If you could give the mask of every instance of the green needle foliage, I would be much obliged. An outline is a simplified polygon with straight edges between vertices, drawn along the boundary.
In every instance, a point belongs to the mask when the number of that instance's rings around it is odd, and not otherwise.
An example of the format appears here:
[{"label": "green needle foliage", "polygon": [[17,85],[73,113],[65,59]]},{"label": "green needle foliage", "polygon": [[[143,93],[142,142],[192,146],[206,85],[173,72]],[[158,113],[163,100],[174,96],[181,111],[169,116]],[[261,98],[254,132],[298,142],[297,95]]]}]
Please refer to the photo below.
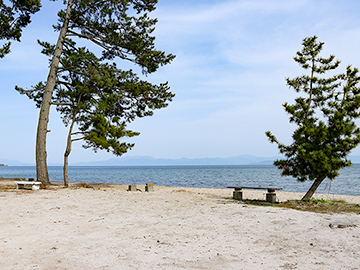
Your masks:
[{"label": "green needle foliage", "polygon": [[[161,66],[169,63],[175,58],[172,54],[166,55],[165,52],[156,50],[154,42],[156,38],[151,35],[155,29],[156,19],[150,19],[147,12],[154,11],[157,0],[108,0],[104,1],[86,0],[78,0],[73,2],[68,28],[66,36],[70,38],[75,37],[87,40],[99,46],[102,50],[102,59],[112,60],[117,57],[130,61],[140,66],[145,74],[154,72]],[[63,10],[59,12],[59,23],[54,28],[59,31],[62,29],[67,13]]]},{"label": "green needle foliage", "polygon": [[[31,21],[31,15],[39,11],[41,7],[40,0],[24,0],[14,1],[16,0],[4,1],[0,0],[0,40],[13,40],[20,41],[22,29],[26,27]],[[3,58],[6,54],[10,53],[11,42],[9,41],[0,46],[0,58]]]},{"label": "green needle foliage", "polygon": [[292,176],[302,182],[308,180],[315,181],[303,199],[310,199],[317,188],[326,177],[332,180],[337,176],[340,169],[351,165],[351,161],[347,159],[347,155],[360,143],[360,130],[355,123],[355,119],[359,118],[360,96],[358,69],[348,66],[345,73],[325,77],[324,73],[333,71],[339,66],[340,62],[335,60],[335,56],[331,55],[327,58],[320,57],[320,53],[325,43],[317,41],[317,36],[303,39],[303,50],[297,53],[293,60],[309,73],[292,79],[286,78],[287,85],[298,93],[303,95],[295,99],[295,104],[284,103],[283,106],[288,114],[290,123],[294,123],[298,126],[292,134],[293,142],[289,145],[283,145],[269,130],[266,134],[270,141],[277,144],[280,152],[286,157],[273,163],[282,170],[282,176]]}]

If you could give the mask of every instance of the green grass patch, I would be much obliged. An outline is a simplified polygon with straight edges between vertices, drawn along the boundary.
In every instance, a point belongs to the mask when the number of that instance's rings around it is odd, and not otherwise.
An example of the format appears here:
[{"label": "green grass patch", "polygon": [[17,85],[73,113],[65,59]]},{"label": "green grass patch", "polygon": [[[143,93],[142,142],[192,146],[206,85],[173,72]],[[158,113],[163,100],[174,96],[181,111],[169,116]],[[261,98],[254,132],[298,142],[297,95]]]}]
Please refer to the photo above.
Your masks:
[{"label": "green grass patch", "polygon": [[235,201],[250,205],[263,206],[277,207],[293,209],[303,211],[307,211],[319,213],[326,213],[330,214],[335,213],[353,213],[360,214],[360,204],[355,204],[349,203],[343,200],[333,200],[317,199],[311,198],[313,199],[299,200],[290,200],[285,202],[272,204],[262,200],[241,200],[243,201],[233,200]]},{"label": "green grass patch", "polygon": [[308,201],[291,200],[286,202],[281,203],[276,206],[280,207],[289,208],[304,211],[308,211],[320,213],[355,213],[360,214],[360,204],[355,204],[347,203],[346,201],[338,200],[331,200],[327,201],[323,199],[312,199]]}]

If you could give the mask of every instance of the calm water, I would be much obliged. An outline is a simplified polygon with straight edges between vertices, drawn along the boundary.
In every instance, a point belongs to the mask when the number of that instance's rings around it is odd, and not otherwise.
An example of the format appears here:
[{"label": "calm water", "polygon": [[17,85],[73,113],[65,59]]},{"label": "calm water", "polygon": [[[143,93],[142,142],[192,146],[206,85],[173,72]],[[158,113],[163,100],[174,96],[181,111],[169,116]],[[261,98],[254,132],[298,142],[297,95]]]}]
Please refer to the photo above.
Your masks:
[{"label": "calm water", "polygon": [[[290,177],[280,177],[280,171],[273,166],[244,166],[241,165],[237,166],[136,166],[112,167],[108,166],[98,167],[91,167],[69,166],[69,180],[75,182],[92,182],[107,183],[138,184],[153,183],[156,185],[189,187],[224,188],[230,186],[281,187],[284,191],[297,192],[306,192],[311,185],[312,182],[301,183]],[[338,178],[331,182],[327,180],[318,188],[318,192],[325,193],[330,193],[360,196],[360,164],[356,164],[351,167],[341,170]],[[12,166],[10,167],[0,167],[0,176],[5,177],[31,177],[36,178],[36,172],[35,167],[29,166]],[[50,181],[63,181],[61,166],[49,166]]]}]

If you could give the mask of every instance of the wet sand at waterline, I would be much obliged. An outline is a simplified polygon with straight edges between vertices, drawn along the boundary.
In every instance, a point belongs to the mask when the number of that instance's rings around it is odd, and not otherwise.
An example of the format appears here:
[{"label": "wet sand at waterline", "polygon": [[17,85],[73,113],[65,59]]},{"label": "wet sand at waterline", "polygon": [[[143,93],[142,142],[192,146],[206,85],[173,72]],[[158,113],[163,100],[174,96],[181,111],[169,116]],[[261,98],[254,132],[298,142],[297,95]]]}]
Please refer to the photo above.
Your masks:
[{"label": "wet sand at waterline", "polygon": [[[144,186],[137,186],[141,191],[131,192],[126,190],[128,185],[90,184],[94,188],[75,188],[65,189],[53,186],[46,190],[17,190],[7,189],[0,193],[0,269],[255,269],[360,269],[360,215],[351,213],[341,214],[322,214],[289,209],[249,205],[232,200],[232,189],[217,189],[166,187],[154,186],[154,192],[144,192]],[[354,196],[315,194],[316,198],[345,200],[352,203],[360,203],[360,197]],[[277,192],[277,198],[281,201],[292,199],[299,199],[305,194],[285,192]],[[244,197],[251,199],[264,199],[266,191],[244,190]],[[342,228],[330,228],[329,224],[335,222],[352,224],[357,226]]]}]

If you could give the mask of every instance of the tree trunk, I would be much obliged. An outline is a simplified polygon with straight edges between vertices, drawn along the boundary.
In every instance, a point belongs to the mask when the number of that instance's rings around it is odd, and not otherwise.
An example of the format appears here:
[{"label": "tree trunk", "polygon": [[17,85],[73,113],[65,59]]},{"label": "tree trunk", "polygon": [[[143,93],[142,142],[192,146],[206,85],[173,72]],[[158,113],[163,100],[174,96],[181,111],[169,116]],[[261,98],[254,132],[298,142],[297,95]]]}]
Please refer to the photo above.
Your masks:
[{"label": "tree trunk", "polygon": [[307,199],[311,199],[313,195],[317,189],[318,187],[326,177],[327,176],[319,176],[314,182],[308,191],[304,196],[302,199],[302,200]]},{"label": "tree trunk", "polygon": [[67,141],[66,149],[64,155],[64,165],[63,169],[64,185],[66,188],[69,187],[68,170],[68,156],[70,155],[71,151],[72,142],[71,137],[72,132],[74,124],[75,124],[75,117],[74,117],[70,126],[68,134]]},{"label": "tree trunk", "polygon": [[[68,188],[69,187],[68,170],[68,157],[70,153],[69,151],[69,153],[65,152],[64,157],[64,165],[63,169],[64,183],[64,187]],[[71,145],[71,142],[70,143]]]},{"label": "tree trunk", "polygon": [[68,155],[70,155],[65,152],[64,157],[64,165],[63,169],[64,183],[64,187],[68,188],[69,187],[68,172]]},{"label": "tree trunk", "polygon": [[50,132],[47,128],[49,119],[50,108],[50,104],[52,97],[53,92],[56,81],[57,71],[59,64],[61,53],[62,55],[63,45],[68,28],[70,13],[72,8],[73,0],[69,0],[67,7],[65,20],[62,28],[60,32],[52,60],[48,77],[44,92],[41,106],[40,110],[36,142],[36,160],[37,180],[42,182],[45,185],[50,183],[48,174],[47,163],[46,140],[47,132]]},{"label": "tree trunk", "polygon": [[67,144],[66,149],[64,155],[64,164],[63,171],[64,183],[64,187],[68,188],[69,187],[68,170],[68,156],[70,155],[71,151],[71,143],[72,145],[71,136],[71,131],[70,129],[67,140]]}]

